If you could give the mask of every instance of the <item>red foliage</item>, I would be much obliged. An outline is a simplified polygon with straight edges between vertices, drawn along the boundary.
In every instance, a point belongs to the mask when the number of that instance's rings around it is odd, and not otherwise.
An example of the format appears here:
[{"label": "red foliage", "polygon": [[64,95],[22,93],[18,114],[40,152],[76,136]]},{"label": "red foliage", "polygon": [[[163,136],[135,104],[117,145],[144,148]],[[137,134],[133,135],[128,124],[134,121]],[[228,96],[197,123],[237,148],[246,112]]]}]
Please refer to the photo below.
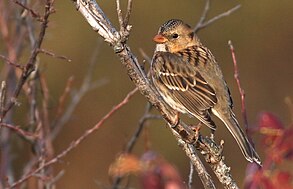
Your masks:
[{"label": "red foliage", "polygon": [[172,165],[152,151],[147,151],[149,152],[144,153],[140,159],[136,155],[124,154],[120,155],[110,168],[109,173],[112,176],[123,176],[131,173],[138,175],[141,181],[142,188],[147,189],[181,189],[186,188],[178,172]]},{"label": "red foliage", "polygon": [[259,116],[259,120],[258,124],[259,130],[262,135],[263,146],[265,150],[264,166],[260,170],[256,165],[252,164],[248,165],[246,173],[246,177],[244,185],[244,189],[256,189],[260,188],[269,189],[293,189],[293,185],[292,180],[293,177],[292,172],[281,170],[281,166],[287,163],[292,163],[293,151],[293,145],[292,141],[293,133],[293,124],[286,128],[284,125],[279,119],[278,117],[271,113],[265,112]]},{"label": "red foliage", "polygon": [[259,131],[263,136],[263,142],[265,143],[266,147],[267,148],[274,144],[276,138],[278,138],[278,136],[282,135],[283,129],[284,131],[284,126],[282,122],[280,121],[278,117],[271,113],[265,112],[264,112],[260,114],[258,124]]},{"label": "red foliage", "polygon": [[156,162],[152,168],[145,171],[140,175],[141,177],[141,181],[143,188],[148,189],[181,189],[185,188],[182,180],[177,170],[169,163],[152,152],[148,152],[144,155],[150,156],[147,154],[152,153],[152,159],[148,159],[147,161],[154,161]]}]

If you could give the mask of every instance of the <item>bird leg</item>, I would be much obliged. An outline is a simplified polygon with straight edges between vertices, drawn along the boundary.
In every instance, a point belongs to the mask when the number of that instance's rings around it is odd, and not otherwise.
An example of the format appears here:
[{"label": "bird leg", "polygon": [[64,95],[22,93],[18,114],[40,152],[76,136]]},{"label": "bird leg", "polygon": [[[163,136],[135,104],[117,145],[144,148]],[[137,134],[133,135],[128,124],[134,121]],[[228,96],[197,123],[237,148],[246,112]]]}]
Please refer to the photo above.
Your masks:
[{"label": "bird leg", "polygon": [[180,122],[179,114],[181,113],[177,112],[176,111],[175,118],[175,124],[170,126],[172,127],[172,128],[176,130],[175,128],[177,127]]},{"label": "bird leg", "polygon": [[[195,144],[198,139],[198,138],[200,135],[199,131],[201,127],[202,123],[197,124],[199,125],[185,125],[189,128],[186,128],[182,130],[179,129],[177,132],[190,144]],[[190,130],[192,132],[193,130],[193,133],[192,134],[187,131]],[[191,130],[190,129],[191,127]]]},{"label": "bird leg", "polygon": [[211,133],[210,138],[213,142],[214,141],[214,137],[215,131],[214,129],[211,129]]},{"label": "bird leg", "polygon": [[200,122],[196,125],[190,125],[190,126],[194,132],[199,133],[199,131],[202,125],[205,125],[201,122]]},{"label": "bird leg", "polygon": [[201,127],[195,126],[193,127],[195,128],[188,126],[190,125],[185,125],[184,123],[180,124],[180,119],[179,117],[180,113],[178,112],[176,112],[175,117],[175,124],[171,125],[172,129],[174,129],[182,138],[186,142],[190,144],[192,144],[196,143],[197,140],[199,135],[199,128]]}]

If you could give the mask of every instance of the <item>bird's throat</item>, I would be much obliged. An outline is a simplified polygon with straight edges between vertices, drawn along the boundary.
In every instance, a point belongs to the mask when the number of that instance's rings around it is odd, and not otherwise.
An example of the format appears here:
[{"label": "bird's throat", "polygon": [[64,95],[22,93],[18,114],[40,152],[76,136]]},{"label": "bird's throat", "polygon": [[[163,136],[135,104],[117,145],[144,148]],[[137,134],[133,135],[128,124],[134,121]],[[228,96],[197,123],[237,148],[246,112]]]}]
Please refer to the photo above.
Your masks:
[{"label": "bird's throat", "polygon": [[164,44],[157,44],[156,47],[156,52],[167,52],[166,45]]}]

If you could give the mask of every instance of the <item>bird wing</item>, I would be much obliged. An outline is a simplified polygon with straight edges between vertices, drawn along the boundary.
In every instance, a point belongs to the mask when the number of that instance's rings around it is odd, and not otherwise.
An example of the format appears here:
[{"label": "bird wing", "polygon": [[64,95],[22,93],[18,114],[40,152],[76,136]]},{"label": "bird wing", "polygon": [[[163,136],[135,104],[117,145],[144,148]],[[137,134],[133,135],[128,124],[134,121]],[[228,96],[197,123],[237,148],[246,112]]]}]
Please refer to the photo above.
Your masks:
[{"label": "bird wing", "polygon": [[197,118],[202,122],[211,128],[215,127],[209,115],[209,111],[217,102],[216,94],[212,87],[208,84],[194,65],[190,64],[181,57],[175,54],[170,53],[166,52],[160,52],[154,59],[153,66],[157,75],[158,80],[170,93],[175,101],[185,107],[191,114]]}]

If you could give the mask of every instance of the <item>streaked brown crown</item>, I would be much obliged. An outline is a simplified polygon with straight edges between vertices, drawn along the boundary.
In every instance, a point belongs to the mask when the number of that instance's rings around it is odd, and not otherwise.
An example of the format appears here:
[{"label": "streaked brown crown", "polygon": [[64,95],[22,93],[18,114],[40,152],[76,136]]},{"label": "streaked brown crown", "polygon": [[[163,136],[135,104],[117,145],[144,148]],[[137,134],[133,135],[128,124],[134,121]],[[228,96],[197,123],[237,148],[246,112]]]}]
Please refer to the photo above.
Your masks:
[{"label": "streaked brown crown", "polygon": [[[154,40],[158,43],[162,43],[166,45],[166,47],[167,51],[172,52],[177,52],[190,46],[193,46],[199,43],[199,42],[196,37],[192,28],[187,24],[185,24],[182,20],[176,19],[171,19],[163,24],[160,28],[157,35]],[[158,39],[160,40],[155,40]]]},{"label": "streaked brown crown", "polygon": [[184,24],[182,20],[176,19],[172,19],[166,22],[159,28],[159,32],[157,33],[161,33],[168,32],[168,31],[173,29],[179,26],[179,25],[183,25]]}]

